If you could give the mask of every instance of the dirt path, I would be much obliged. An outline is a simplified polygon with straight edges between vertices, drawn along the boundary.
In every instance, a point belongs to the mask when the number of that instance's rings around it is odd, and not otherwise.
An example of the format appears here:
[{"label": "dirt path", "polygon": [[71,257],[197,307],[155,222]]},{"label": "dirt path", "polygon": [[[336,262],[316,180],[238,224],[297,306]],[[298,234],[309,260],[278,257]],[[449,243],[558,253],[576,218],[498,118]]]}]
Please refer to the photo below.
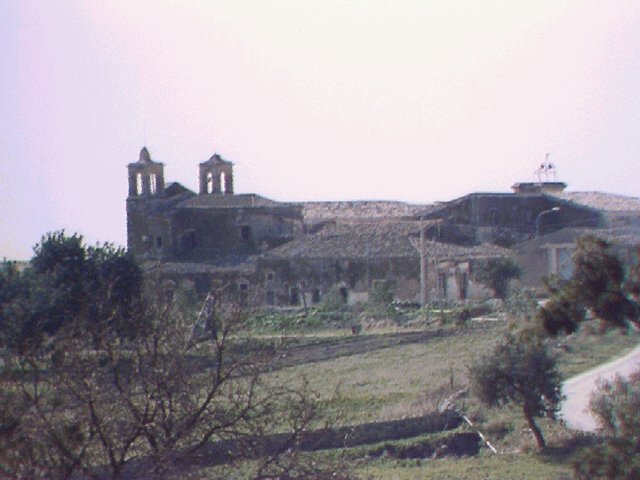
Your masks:
[{"label": "dirt path", "polygon": [[632,373],[640,369],[640,346],[630,353],[623,357],[581,374],[566,381],[563,387],[563,393],[567,397],[564,403],[560,414],[569,428],[589,432],[595,431],[597,426],[595,420],[588,410],[588,405],[591,394],[595,389],[597,380],[602,379],[611,380],[618,374],[623,377],[627,377]]}]

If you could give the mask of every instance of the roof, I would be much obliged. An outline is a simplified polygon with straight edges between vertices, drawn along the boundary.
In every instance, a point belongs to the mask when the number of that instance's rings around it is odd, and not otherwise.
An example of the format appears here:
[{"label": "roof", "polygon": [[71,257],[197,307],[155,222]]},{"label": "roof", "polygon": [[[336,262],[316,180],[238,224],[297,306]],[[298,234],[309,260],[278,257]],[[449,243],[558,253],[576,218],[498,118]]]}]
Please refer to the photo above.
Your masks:
[{"label": "roof", "polygon": [[194,195],[196,193],[189,189],[178,182],[169,182],[165,187],[164,191],[164,195],[168,197],[173,197],[177,195],[186,194]]},{"label": "roof", "polygon": [[410,239],[410,235],[419,235],[419,222],[389,222],[361,223],[340,224],[328,227],[315,234],[303,236],[270,251],[264,254],[265,258],[319,258],[338,259],[369,258],[389,258],[418,257],[418,253],[412,245]]},{"label": "roof", "polygon": [[277,202],[255,194],[208,194],[204,195],[198,195],[190,198],[178,204],[181,208],[212,209],[257,208],[288,208],[298,206],[298,204]]},{"label": "roof", "polygon": [[229,165],[233,165],[233,163],[229,161],[222,159],[220,155],[218,153],[214,153],[214,154],[210,159],[206,161],[201,163],[201,165],[209,164],[218,165],[222,164]]},{"label": "roof", "polygon": [[[139,158],[137,163],[148,164],[157,164],[162,165],[161,163],[153,161],[150,156],[150,154],[147,148],[146,147],[142,147],[139,154]],[[136,165],[134,164],[129,164],[132,165]]]},{"label": "roof", "polygon": [[306,221],[313,221],[331,219],[393,218],[408,218],[414,215],[419,211],[429,207],[426,205],[414,205],[402,202],[394,201],[340,201],[336,202],[305,202],[303,205],[303,213]]},{"label": "roof", "polygon": [[514,248],[519,251],[522,251],[539,246],[561,245],[574,244],[577,238],[586,235],[592,235],[619,245],[640,245],[640,229],[636,228],[621,227],[619,228],[604,228],[600,229],[592,228],[564,228],[555,232],[550,233],[519,244]]},{"label": "roof", "polygon": [[[467,246],[438,242],[430,240],[425,240],[423,245],[426,257],[441,259],[446,258],[468,259],[477,258],[486,258],[507,257],[513,254],[509,249],[491,244],[486,243],[478,246]],[[418,253],[420,250],[420,238],[412,237],[411,242]]]},{"label": "roof", "polygon": [[[265,254],[264,258],[300,258],[317,259],[321,258],[338,259],[373,258],[420,258],[420,221],[379,221],[367,223],[342,223],[325,228],[316,234],[304,236],[292,241]],[[469,247],[426,240],[424,244],[427,255],[431,257],[452,258],[480,258],[510,256],[510,250],[489,244]]]},{"label": "roof", "polygon": [[598,210],[611,211],[640,211],[640,198],[593,191],[591,192],[566,192],[555,196],[571,201],[577,204],[584,205]]}]

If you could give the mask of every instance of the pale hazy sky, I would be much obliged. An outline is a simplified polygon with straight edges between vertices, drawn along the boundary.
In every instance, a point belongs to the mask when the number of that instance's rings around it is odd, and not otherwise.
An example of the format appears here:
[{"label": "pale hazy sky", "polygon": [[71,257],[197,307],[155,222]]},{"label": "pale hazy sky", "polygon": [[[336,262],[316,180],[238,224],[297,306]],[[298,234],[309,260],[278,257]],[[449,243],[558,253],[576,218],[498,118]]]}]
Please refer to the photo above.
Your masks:
[{"label": "pale hazy sky", "polygon": [[32,247],[45,232],[63,228],[83,234],[89,242],[105,241],[126,244],[127,164],[137,160],[140,148],[146,144],[154,160],[165,163],[165,178],[197,189],[197,165],[216,152],[235,163],[235,188],[237,193],[256,193],[280,201],[382,199],[421,203],[451,199],[473,191],[508,191],[513,182],[534,180],[533,172],[548,151],[561,179],[574,191],[594,190],[640,196],[640,1],[357,1],[216,1],[1,0],[0,13],[0,257],[29,258]]}]

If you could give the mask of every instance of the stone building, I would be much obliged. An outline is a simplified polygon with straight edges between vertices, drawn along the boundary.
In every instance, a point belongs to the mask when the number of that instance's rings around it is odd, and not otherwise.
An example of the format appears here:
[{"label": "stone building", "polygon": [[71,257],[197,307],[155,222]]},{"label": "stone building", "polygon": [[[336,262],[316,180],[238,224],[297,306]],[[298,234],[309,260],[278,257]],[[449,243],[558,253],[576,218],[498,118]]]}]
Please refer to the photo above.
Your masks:
[{"label": "stone building", "polygon": [[[449,202],[432,205],[412,205],[401,202],[370,201],[285,203],[268,199],[255,194],[235,194],[233,164],[216,155],[199,164],[199,192],[194,192],[178,183],[165,184],[163,164],[152,160],[147,149],[143,147],[137,162],[128,165],[127,231],[128,247],[148,271],[195,288],[198,294],[205,295],[215,285],[225,285],[245,299],[263,305],[293,305],[317,302],[329,289],[338,287],[348,302],[365,301],[375,282],[385,282],[392,287],[396,300],[408,302],[422,302],[446,299],[461,300],[489,295],[487,290],[473,282],[474,262],[494,257],[514,256],[514,251],[497,246],[510,246],[566,228],[601,228],[616,222],[640,222],[640,217],[625,211],[616,214],[574,201],[563,192],[564,184],[556,182],[548,188],[543,184],[514,184],[514,193],[473,193]],[[517,258],[525,262],[528,257],[519,253]]]},{"label": "stone building", "polygon": [[545,193],[516,193],[472,193],[452,201],[441,204],[422,215],[426,219],[441,219],[443,223],[443,234],[447,239],[472,244],[491,242],[497,239],[503,239],[505,243],[514,244],[542,234],[548,233],[567,227],[577,227],[600,228],[606,226],[605,216],[599,211],[588,206],[579,204],[563,198]]},{"label": "stone building", "polygon": [[224,160],[217,154],[199,165],[199,177],[200,193],[196,194],[178,183],[164,185],[163,164],[151,160],[148,149],[142,148],[138,162],[129,165],[129,195],[127,201],[127,238],[129,250],[140,260],[161,260],[165,262],[210,262],[230,264],[241,263],[251,256],[289,241],[303,230],[302,205],[276,202],[254,194],[235,195],[233,189],[232,163]]}]

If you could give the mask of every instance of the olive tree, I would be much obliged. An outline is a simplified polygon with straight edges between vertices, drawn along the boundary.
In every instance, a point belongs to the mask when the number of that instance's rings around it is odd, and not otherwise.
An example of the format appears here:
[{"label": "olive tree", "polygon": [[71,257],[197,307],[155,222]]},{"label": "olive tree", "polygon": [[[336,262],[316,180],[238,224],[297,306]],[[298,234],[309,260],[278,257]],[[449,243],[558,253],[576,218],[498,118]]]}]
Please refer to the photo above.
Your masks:
[{"label": "olive tree", "polygon": [[578,461],[574,465],[575,477],[579,479],[605,478],[610,479],[635,479],[640,477],[640,371],[625,379],[618,376],[612,381],[601,381],[591,398],[589,406],[605,438],[602,444],[593,446],[586,450]]},{"label": "olive tree", "polygon": [[477,364],[470,368],[470,377],[473,391],[481,402],[492,407],[500,407],[512,403],[520,406],[526,421],[532,432],[539,447],[545,448],[544,436],[534,419],[544,417],[555,418],[563,398],[561,393],[562,383],[562,376],[557,367],[556,361],[543,345],[531,339],[521,339],[509,334],[504,340],[497,344],[491,353],[483,357]]}]

